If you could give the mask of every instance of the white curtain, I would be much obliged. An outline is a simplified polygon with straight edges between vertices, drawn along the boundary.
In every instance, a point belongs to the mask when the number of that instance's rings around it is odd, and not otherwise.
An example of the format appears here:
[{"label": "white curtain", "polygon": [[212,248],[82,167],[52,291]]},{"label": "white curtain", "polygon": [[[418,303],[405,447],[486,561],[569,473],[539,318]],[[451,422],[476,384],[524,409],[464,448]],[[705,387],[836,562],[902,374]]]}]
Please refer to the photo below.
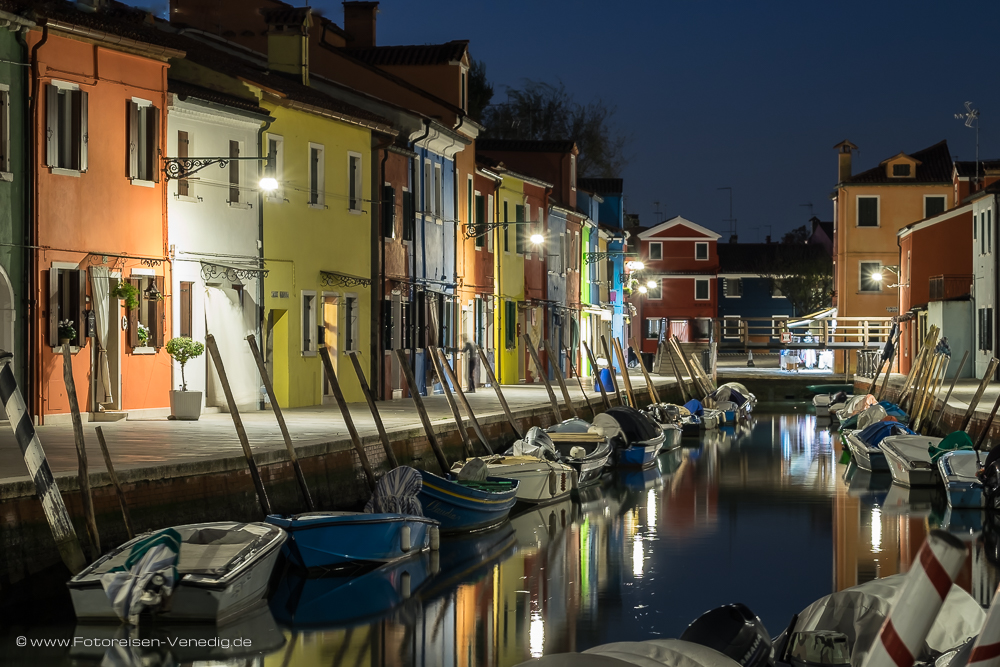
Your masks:
[{"label": "white curtain", "polygon": [[91,266],[92,296],[93,294],[92,307],[94,311],[98,346],[97,375],[97,401],[100,405],[113,403],[109,365],[106,348],[109,335],[109,313],[110,273],[107,266]]},{"label": "white curtain", "polygon": [[[260,396],[261,379],[246,338],[254,330],[245,322],[243,305],[238,293],[233,289],[217,287],[206,287],[206,322],[208,332],[215,336],[233,395],[239,409],[256,409]],[[216,405],[228,411],[226,400],[214,363],[206,351],[206,361],[208,366],[206,404]]]}]

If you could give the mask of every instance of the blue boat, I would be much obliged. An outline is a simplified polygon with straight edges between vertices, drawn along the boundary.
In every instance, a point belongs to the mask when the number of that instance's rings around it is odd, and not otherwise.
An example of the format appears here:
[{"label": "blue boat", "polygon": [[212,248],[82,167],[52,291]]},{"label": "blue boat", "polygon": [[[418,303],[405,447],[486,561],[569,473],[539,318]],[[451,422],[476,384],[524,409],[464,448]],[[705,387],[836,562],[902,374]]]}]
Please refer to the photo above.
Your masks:
[{"label": "blue boat", "polygon": [[890,472],[890,467],[880,447],[882,440],[892,435],[914,435],[916,434],[905,425],[889,421],[891,422],[877,422],[859,431],[843,431],[845,444],[859,468],[873,472]]},{"label": "blue boat", "polygon": [[614,455],[616,466],[646,468],[653,465],[664,444],[665,434],[658,424],[646,415],[631,407],[622,406],[612,408],[596,416],[593,424],[607,436],[615,448]]},{"label": "blue boat", "polygon": [[447,478],[421,470],[422,486],[418,496],[426,516],[440,522],[442,533],[478,531],[494,527],[506,520],[517,499],[518,480],[491,476],[480,482]]}]

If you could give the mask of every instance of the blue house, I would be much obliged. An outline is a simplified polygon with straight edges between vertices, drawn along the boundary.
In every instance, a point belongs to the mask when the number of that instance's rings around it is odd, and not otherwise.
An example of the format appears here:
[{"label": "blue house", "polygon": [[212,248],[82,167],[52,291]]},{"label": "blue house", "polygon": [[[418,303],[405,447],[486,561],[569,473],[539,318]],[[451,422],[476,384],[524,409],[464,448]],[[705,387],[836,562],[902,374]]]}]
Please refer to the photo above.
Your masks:
[{"label": "blue house", "polygon": [[[769,268],[775,266],[782,248],[787,248],[787,244],[771,243],[744,244],[731,242],[717,244],[719,263],[718,286],[718,317],[722,322],[722,338],[732,340],[741,338],[739,320],[749,318],[766,318],[750,323],[749,334],[763,343],[769,326],[775,330],[779,328],[781,319],[793,318],[805,314],[796,312],[791,302],[772,286],[771,280],[765,275]],[[795,249],[800,250],[811,247],[795,245]],[[816,251],[821,252],[822,248],[816,245]],[[772,342],[777,342],[778,338],[774,335]]]}]

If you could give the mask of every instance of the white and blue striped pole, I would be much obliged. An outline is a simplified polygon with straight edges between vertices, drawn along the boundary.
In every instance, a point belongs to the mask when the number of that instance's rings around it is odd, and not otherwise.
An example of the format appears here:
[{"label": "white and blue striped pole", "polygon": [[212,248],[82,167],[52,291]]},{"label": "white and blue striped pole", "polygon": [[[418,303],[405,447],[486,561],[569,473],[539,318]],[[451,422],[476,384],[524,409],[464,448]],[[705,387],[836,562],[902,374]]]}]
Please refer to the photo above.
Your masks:
[{"label": "white and blue striped pole", "polygon": [[0,349],[0,399],[5,407],[9,421],[35,487],[61,557],[74,576],[86,567],[86,561],[72,522],[50,468],[19,389],[11,365],[13,354]]}]

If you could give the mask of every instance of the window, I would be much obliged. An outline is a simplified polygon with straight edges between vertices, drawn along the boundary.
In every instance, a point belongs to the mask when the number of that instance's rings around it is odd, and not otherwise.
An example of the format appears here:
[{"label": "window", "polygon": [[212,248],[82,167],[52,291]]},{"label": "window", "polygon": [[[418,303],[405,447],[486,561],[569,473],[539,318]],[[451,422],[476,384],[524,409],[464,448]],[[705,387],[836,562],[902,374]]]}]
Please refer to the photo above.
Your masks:
[{"label": "window", "polygon": [[507,200],[504,200],[503,205],[503,221],[505,224],[503,226],[503,248],[504,252],[509,252],[509,226],[505,223],[509,222],[508,211],[508,204]]},{"label": "window", "polygon": [[723,290],[725,298],[738,298],[742,297],[742,279],[738,278],[723,278]]},{"label": "window", "polygon": [[658,300],[662,299],[662,279],[653,280],[656,286],[652,287],[647,287],[647,291],[646,298],[654,300]]},{"label": "window", "polygon": [[872,196],[857,196],[857,227],[875,227],[879,226],[879,198]]},{"label": "window", "polygon": [[461,74],[461,88],[460,105],[463,110],[467,110],[467,72],[463,70]]},{"label": "window", "polygon": [[345,323],[344,332],[345,336],[344,347],[344,351],[357,351],[357,344],[359,340],[359,322],[358,299],[356,296],[350,295],[345,297],[344,304]]},{"label": "window", "polygon": [[562,273],[562,258],[564,253],[565,239],[565,234],[560,232],[558,242],[553,248],[554,252],[548,256],[549,264],[549,270],[557,274]]},{"label": "window", "polygon": [[395,188],[389,184],[383,185],[383,192],[381,201],[382,225],[382,233],[385,238],[395,238],[396,206]]},{"label": "window", "polygon": [[179,325],[179,331],[178,335],[181,337],[193,338],[193,305],[192,300],[194,282],[180,282]]},{"label": "window", "polygon": [[88,133],[88,94],[74,84],[54,83],[46,85],[46,163],[49,167],[72,171],[83,172],[87,171]]},{"label": "window", "polygon": [[860,271],[859,292],[882,292],[882,281],[875,280],[872,276],[877,273],[881,273],[881,262],[859,262]]},{"label": "window", "polygon": [[[517,224],[514,226],[515,238],[515,252],[522,255],[528,251],[526,242],[527,226],[523,224]],[[525,205],[515,204],[515,223],[523,223],[525,215]]]},{"label": "window", "polygon": [[786,298],[781,289],[780,284],[776,281],[771,281],[771,294],[772,298]]},{"label": "window", "polygon": [[895,177],[906,177],[910,176],[911,172],[911,164],[893,164],[892,167],[892,175]]},{"label": "window", "polygon": [[486,231],[486,222],[485,201],[483,196],[477,191],[475,194],[474,225],[478,235],[475,238],[475,249],[482,249],[485,245],[488,234]]},{"label": "window", "polygon": [[403,193],[403,222],[402,237],[403,241],[413,241],[415,237],[416,216],[415,201],[414,193],[404,188]]},{"label": "window", "polygon": [[[163,296],[164,290],[164,280],[162,276],[133,274],[129,281],[138,291],[138,307],[128,311],[129,344],[133,349],[146,347],[151,348],[158,348],[164,344],[162,332],[165,317]],[[145,345],[141,344],[138,336],[139,324],[148,329],[148,338]],[[146,296],[146,292],[151,285],[155,285],[162,298],[151,299]]]},{"label": "window", "polygon": [[309,205],[315,207],[325,207],[325,164],[324,155],[325,151],[323,146],[318,144],[309,143]]},{"label": "window", "polygon": [[710,290],[709,279],[695,279],[695,300],[710,300]]},{"label": "window", "polygon": [[571,253],[568,263],[573,270],[579,273],[579,267],[581,259],[580,245],[579,244],[580,238],[579,231],[574,231],[573,233]]},{"label": "window", "polygon": [[924,196],[924,217],[927,218],[937,215],[945,211],[946,205],[946,196]]},{"label": "window", "polygon": [[285,199],[281,185],[283,181],[284,161],[283,136],[268,134],[268,161],[265,168],[266,175],[276,180],[279,184],[279,188],[266,193],[268,200],[276,202],[281,202]]},{"label": "window", "polygon": [[443,204],[444,196],[444,181],[442,177],[442,169],[441,165],[436,163],[434,166],[434,194],[435,198],[434,213],[437,218],[443,217],[444,213],[444,208]]},{"label": "window", "polygon": [[741,316],[735,315],[730,316],[728,315],[723,318],[723,337],[727,339],[737,339],[741,338]]},{"label": "window", "polygon": [[571,190],[576,190],[576,155],[570,155],[570,184]]},{"label": "window", "polygon": [[129,172],[128,177],[134,181],[159,182],[158,158],[159,154],[158,109],[149,101],[133,98],[128,103],[128,158]]},{"label": "window", "polygon": [[[229,189],[229,198],[228,203],[233,204],[240,202],[240,170],[241,166],[239,160],[235,159],[230,161],[228,167],[230,188]],[[240,142],[231,140],[229,143],[229,158],[239,158],[240,154]]]},{"label": "window", "polygon": [[70,340],[71,346],[82,347],[86,343],[85,330],[85,316],[84,305],[86,301],[86,272],[80,270],[74,265],[61,266],[55,262],[49,270],[49,342],[51,346],[59,346],[58,326],[60,321],[69,320],[73,323],[77,333],[76,338]]},{"label": "window", "polygon": [[11,164],[10,113],[11,112],[9,87],[5,84],[0,84],[0,171],[4,176],[2,180],[10,180]]},{"label": "window", "polygon": [[516,346],[517,309],[516,302],[508,300],[505,303],[505,320],[504,324],[505,342],[505,348],[508,350],[514,349]]},{"label": "window", "polygon": [[317,297],[315,291],[302,291],[301,296],[301,351],[304,356],[315,356],[318,348],[319,332],[317,328]]},{"label": "window", "polygon": [[709,258],[709,251],[707,242],[695,242],[695,259],[701,261],[707,261]]},{"label": "window", "polygon": [[662,243],[658,242],[651,242],[649,245],[649,260],[662,260]]},{"label": "window", "polygon": [[349,153],[349,209],[353,212],[362,212],[363,184],[362,171],[362,159],[360,154],[353,153]]},{"label": "window", "polygon": [[661,331],[662,322],[662,318],[647,318],[645,322],[645,339],[659,339]]},{"label": "window", "polygon": [[992,252],[992,209],[988,209],[986,212],[986,225],[987,247],[987,252],[990,253]]},{"label": "window", "polygon": [[980,351],[991,352],[993,349],[993,308],[980,308],[977,313],[978,315],[978,348]]},{"label": "window", "polygon": [[432,182],[431,177],[432,171],[430,162],[426,161],[424,165],[423,186],[424,184],[423,197],[423,206],[422,210],[424,214],[433,214],[432,203]]},{"label": "window", "polygon": [[979,236],[980,238],[980,254],[986,254],[986,221],[985,212],[981,212],[979,216],[979,220],[980,232]]},{"label": "window", "polygon": [[[191,155],[190,148],[190,143],[189,133],[185,131],[178,131],[177,136],[177,149],[176,153],[178,158],[186,158]],[[191,196],[191,181],[188,179],[177,179],[177,196],[187,197]]]}]

